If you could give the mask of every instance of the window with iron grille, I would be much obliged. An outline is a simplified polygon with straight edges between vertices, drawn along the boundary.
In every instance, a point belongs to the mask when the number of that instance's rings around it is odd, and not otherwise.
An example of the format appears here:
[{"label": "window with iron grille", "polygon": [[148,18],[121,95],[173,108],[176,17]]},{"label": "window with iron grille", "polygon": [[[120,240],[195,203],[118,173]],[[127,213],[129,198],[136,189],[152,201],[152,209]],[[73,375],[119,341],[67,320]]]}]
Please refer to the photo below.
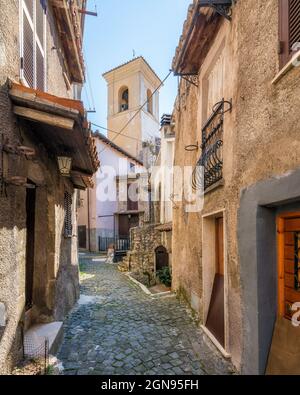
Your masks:
[{"label": "window with iron grille", "polygon": [[[223,179],[223,156],[222,152],[223,142],[224,107],[224,106],[224,99],[215,105],[211,115],[202,128],[202,146],[201,144],[202,154],[197,164],[196,171],[194,172],[193,183],[194,189],[200,189],[204,187],[204,191],[219,181]],[[200,177],[199,169],[203,167],[204,174]]]},{"label": "window with iron grille", "polygon": [[44,91],[46,88],[46,0],[21,0],[21,22],[20,27],[21,47],[21,77],[28,86],[32,88]]},{"label": "window with iron grille", "polygon": [[64,236],[68,238],[72,237],[72,229],[73,231],[72,224],[72,197],[70,193],[66,192],[65,191],[64,200],[65,219],[64,224]]},{"label": "window with iron grille", "polygon": [[279,0],[279,24],[280,46],[279,50],[280,54],[280,68],[284,67],[288,61],[292,58],[293,54],[300,50],[300,0]]}]

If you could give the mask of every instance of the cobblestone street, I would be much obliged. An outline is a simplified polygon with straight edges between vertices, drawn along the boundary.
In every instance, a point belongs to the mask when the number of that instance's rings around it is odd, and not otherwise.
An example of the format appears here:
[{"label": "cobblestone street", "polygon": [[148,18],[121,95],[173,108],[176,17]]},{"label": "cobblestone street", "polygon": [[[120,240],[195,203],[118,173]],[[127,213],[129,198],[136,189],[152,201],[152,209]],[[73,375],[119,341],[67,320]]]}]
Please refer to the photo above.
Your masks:
[{"label": "cobblestone street", "polygon": [[160,374],[180,375],[185,374],[232,374],[231,365],[219,356],[213,346],[209,344],[188,313],[184,305],[179,302],[175,297],[153,299],[145,294],[123,274],[118,272],[115,265],[106,265],[103,260],[94,262],[90,258],[81,261],[81,299],[65,322],[65,337],[58,356],[64,367],[64,374],[71,375],[79,375],[92,374],[96,375],[145,374],[153,375]]}]

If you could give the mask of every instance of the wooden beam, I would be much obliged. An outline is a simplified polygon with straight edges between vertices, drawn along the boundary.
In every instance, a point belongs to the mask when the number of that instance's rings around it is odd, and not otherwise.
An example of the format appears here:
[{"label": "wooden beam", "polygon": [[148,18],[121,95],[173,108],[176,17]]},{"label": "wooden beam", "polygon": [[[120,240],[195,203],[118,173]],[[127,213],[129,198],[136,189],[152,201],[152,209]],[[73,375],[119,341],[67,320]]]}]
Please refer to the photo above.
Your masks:
[{"label": "wooden beam", "polygon": [[40,111],[51,114],[53,113],[56,116],[60,116],[77,120],[80,114],[79,110],[56,103],[37,97],[34,93],[22,92],[17,89],[13,89],[9,91],[9,95],[13,102],[21,107],[30,105],[32,109]]},{"label": "wooden beam", "polygon": [[14,106],[13,111],[16,115],[29,120],[37,122],[46,124],[51,126],[69,130],[73,130],[75,121],[71,119],[53,115],[41,111],[35,110],[29,108]]},{"label": "wooden beam", "polygon": [[85,15],[93,16],[97,17],[98,16],[97,12],[93,12],[85,10],[86,9],[78,9],[78,12]]},{"label": "wooden beam", "polygon": [[93,174],[88,173],[82,170],[72,170],[71,172],[71,176],[74,177],[85,177],[89,178],[93,176]]}]

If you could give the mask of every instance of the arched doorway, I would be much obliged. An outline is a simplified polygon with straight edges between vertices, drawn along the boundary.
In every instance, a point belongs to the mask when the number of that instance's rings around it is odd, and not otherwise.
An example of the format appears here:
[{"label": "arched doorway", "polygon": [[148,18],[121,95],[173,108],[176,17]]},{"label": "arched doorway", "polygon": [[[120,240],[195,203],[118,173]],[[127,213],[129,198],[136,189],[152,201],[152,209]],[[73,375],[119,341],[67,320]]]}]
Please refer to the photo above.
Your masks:
[{"label": "arched doorway", "polygon": [[156,271],[160,271],[161,270],[165,267],[169,266],[169,255],[166,248],[162,246],[158,246],[155,251],[156,263]]}]

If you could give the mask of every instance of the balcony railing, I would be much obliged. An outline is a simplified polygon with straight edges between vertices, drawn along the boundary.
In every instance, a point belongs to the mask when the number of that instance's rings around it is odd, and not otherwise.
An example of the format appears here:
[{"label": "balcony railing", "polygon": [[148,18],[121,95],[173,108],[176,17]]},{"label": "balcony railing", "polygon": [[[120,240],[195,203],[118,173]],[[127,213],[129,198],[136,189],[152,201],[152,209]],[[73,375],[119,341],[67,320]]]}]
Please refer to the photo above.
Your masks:
[{"label": "balcony railing", "polygon": [[[202,128],[202,146],[201,144],[202,153],[193,174],[193,187],[198,190],[204,188],[204,191],[223,179],[223,138],[224,116],[226,112],[231,111],[232,103],[223,99],[213,107],[211,115]],[[203,171],[199,170],[203,168]]]}]

